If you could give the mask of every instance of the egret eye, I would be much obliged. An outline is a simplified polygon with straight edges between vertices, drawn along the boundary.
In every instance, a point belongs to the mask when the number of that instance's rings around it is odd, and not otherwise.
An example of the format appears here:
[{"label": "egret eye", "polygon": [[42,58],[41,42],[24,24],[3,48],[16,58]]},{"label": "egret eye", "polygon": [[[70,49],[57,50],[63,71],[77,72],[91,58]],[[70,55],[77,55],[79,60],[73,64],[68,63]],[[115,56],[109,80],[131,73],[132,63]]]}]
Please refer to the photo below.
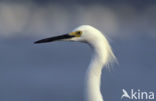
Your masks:
[{"label": "egret eye", "polygon": [[69,35],[77,37],[80,37],[82,35],[82,31],[77,31],[69,33]]},{"label": "egret eye", "polygon": [[82,35],[82,31],[78,31],[75,33],[77,37],[80,37]]}]

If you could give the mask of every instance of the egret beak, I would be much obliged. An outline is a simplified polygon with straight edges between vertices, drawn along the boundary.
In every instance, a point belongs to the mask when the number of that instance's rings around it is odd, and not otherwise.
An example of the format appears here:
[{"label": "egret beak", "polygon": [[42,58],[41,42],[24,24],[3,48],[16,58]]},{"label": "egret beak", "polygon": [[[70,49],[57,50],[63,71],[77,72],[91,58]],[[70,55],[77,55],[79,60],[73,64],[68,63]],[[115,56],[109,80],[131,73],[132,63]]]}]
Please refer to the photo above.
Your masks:
[{"label": "egret beak", "polygon": [[57,41],[65,39],[69,39],[76,36],[68,34],[63,34],[65,35],[61,35],[47,38],[39,40],[33,43],[36,43],[34,44],[45,43],[50,42]]}]

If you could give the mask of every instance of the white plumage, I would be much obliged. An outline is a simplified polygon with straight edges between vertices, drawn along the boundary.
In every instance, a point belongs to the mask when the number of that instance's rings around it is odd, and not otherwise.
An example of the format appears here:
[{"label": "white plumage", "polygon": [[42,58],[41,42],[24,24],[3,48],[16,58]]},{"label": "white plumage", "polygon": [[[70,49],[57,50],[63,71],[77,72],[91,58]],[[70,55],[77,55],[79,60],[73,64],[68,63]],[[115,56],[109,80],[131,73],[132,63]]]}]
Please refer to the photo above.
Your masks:
[{"label": "white plumage", "polygon": [[89,25],[82,25],[75,29],[70,33],[66,35],[53,37],[40,40],[34,43],[41,43],[54,41],[58,40],[69,41],[75,41],[84,42],[91,46],[94,51],[94,53],[90,64],[87,70],[85,81],[85,87],[86,101],[103,101],[103,98],[100,89],[101,74],[103,67],[104,67],[113,62],[116,61],[116,58],[112,51],[111,47],[108,41],[104,35],[100,31],[93,27]]}]

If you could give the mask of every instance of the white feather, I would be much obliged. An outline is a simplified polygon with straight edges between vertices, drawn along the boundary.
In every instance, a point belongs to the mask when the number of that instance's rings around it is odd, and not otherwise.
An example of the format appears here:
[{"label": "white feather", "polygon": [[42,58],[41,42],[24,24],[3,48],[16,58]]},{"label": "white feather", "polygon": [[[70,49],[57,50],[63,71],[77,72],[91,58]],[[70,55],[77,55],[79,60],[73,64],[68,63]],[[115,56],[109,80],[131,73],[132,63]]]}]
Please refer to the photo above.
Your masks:
[{"label": "white feather", "polygon": [[100,90],[101,78],[101,74],[103,67],[105,67],[111,63],[116,62],[116,58],[107,39],[106,38],[100,31],[91,26],[87,25],[83,25],[75,29],[74,31],[80,30],[84,33],[82,35],[79,39],[75,39],[75,41],[80,41],[88,43],[92,48],[94,50],[94,54],[88,69],[87,70],[85,82],[86,82],[85,86],[86,98],[87,101],[103,101],[103,98]]}]

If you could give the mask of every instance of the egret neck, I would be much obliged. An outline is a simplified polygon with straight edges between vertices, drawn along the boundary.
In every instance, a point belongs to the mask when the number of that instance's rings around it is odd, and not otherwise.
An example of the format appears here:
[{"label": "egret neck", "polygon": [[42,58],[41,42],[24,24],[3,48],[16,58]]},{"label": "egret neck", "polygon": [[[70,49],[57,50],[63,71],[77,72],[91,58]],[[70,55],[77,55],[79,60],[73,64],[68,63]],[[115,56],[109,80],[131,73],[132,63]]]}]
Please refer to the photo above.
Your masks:
[{"label": "egret neck", "polygon": [[111,62],[111,58],[115,58],[113,53],[112,52],[111,47],[110,47],[108,42],[104,36],[101,37],[97,40],[92,43],[90,43],[90,45],[94,51],[93,51],[94,53],[92,57],[91,63],[90,64],[87,70],[85,82],[86,82],[85,84],[86,100],[87,101],[103,101],[103,98],[100,90],[101,80],[102,68],[107,65],[108,62]]}]

